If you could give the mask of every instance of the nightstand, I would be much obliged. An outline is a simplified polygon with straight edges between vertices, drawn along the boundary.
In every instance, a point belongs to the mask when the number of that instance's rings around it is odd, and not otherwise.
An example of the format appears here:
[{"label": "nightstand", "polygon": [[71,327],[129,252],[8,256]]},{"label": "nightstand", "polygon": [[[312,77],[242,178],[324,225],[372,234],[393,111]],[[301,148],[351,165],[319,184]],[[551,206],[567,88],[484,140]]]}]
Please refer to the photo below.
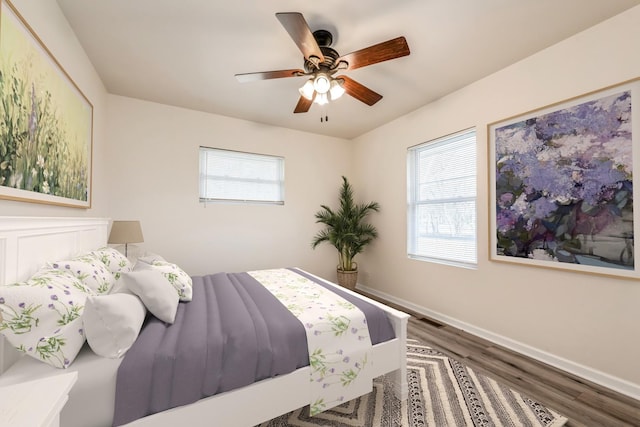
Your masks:
[{"label": "nightstand", "polygon": [[69,392],[77,380],[77,372],[70,372],[6,386],[0,388],[0,427],[60,427],[60,413],[67,401]]}]

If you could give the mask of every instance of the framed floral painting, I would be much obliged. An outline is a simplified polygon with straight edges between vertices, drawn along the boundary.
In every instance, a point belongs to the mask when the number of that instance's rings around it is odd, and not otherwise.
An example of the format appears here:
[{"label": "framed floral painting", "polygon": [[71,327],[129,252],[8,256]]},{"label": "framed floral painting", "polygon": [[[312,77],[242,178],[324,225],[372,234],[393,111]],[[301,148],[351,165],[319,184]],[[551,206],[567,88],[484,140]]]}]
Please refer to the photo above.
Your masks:
[{"label": "framed floral painting", "polygon": [[91,208],[91,170],[93,109],[92,105],[14,7],[8,0],[0,0],[0,198],[83,208]]},{"label": "framed floral painting", "polygon": [[640,78],[629,81],[505,120],[488,125],[489,152],[490,256],[492,260],[635,278],[640,278],[634,238],[639,224],[633,178],[633,165],[637,164],[640,139]]}]

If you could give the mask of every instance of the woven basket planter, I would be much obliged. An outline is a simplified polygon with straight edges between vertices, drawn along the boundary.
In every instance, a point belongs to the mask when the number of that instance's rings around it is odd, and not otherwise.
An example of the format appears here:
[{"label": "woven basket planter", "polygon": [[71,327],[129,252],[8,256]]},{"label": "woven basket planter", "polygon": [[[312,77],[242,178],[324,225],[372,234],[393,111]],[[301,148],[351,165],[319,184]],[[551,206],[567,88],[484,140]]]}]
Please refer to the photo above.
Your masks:
[{"label": "woven basket planter", "polygon": [[338,284],[346,288],[354,291],[356,287],[358,271],[357,270],[351,271],[346,271],[338,269],[337,272],[337,280]]}]

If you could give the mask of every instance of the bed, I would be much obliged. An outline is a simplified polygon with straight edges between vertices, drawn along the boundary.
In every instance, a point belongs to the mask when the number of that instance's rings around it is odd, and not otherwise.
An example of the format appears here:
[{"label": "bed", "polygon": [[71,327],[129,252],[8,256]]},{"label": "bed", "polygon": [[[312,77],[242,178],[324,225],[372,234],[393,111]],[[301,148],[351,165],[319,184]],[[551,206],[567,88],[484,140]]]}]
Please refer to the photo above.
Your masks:
[{"label": "bed", "polygon": [[[253,426],[308,404],[309,369],[307,365],[287,374],[264,380],[136,420],[126,425],[135,426],[172,426],[181,424],[194,425]],[[100,218],[82,218],[0,217],[0,286],[26,279],[45,263],[55,259],[63,259],[106,245],[109,220]],[[110,426],[113,420],[117,371],[123,360],[99,357],[85,344],[75,360],[66,370],[57,369],[26,356],[21,355],[0,335],[0,387],[37,378],[55,375],[68,371],[78,371],[78,379],[61,414],[61,426],[66,427]],[[326,287],[334,287],[355,296],[383,309],[395,333],[395,338],[373,345],[371,356],[374,376],[387,375],[391,378],[395,394],[401,399],[407,398],[406,367],[406,328],[408,315],[346,290],[314,276],[308,275],[324,282]],[[246,410],[247,402],[251,402],[251,410]]]}]

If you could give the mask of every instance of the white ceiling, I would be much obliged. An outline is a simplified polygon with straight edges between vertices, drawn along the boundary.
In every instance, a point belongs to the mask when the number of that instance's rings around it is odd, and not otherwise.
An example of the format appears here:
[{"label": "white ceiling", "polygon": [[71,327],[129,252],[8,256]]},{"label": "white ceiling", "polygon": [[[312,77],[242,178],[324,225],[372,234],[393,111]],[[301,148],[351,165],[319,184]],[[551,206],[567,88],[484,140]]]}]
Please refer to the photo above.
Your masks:
[{"label": "white ceiling", "polygon": [[[352,139],[638,4],[640,0],[328,0],[321,1],[265,0],[169,0],[57,0],[109,92],[114,94],[321,134]],[[402,35],[406,37],[411,55],[344,73],[385,97],[372,107],[346,95],[324,109],[314,104],[307,114],[292,114],[299,97],[297,90],[305,81],[303,77],[240,83],[233,77],[237,73],[303,68],[303,56],[275,16],[275,12],[295,12],[303,13],[312,31],[325,28],[334,34],[333,48],[343,55]],[[329,122],[319,121],[326,113]]]}]

